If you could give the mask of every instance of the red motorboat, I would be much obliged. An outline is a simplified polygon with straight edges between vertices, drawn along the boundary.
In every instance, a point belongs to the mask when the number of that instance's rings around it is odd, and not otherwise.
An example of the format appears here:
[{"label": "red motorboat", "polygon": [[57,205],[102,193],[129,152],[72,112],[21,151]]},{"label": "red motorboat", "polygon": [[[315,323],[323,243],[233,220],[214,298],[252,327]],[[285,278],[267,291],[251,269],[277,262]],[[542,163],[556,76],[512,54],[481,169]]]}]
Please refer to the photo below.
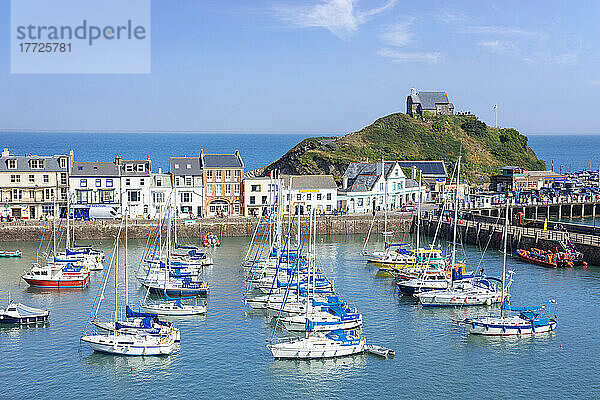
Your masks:
[{"label": "red motorboat", "polygon": [[51,263],[43,267],[38,265],[34,265],[29,272],[21,276],[31,287],[52,288],[85,288],[89,283],[89,278],[90,274],[88,269],[83,265],[71,264]]}]

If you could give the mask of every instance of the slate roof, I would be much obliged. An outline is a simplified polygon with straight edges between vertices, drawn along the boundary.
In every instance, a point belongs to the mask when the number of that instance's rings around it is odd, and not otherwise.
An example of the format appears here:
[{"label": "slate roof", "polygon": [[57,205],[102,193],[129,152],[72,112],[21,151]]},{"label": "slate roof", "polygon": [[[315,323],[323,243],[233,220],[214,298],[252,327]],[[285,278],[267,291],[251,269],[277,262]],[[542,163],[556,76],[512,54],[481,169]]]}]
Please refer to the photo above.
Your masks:
[{"label": "slate roof", "polygon": [[[33,155],[27,156],[18,156],[10,155],[0,157],[0,172],[39,172],[43,171],[48,172],[63,172],[67,170],[67,168],[61,168],[59,162],[59,157],[67,157],[66,155],[42,156]],[[38,169],[31,169],[30,160],[39,159],[44,160],[44,168]],[[8,169],[8,160],[17,160],[16,169]]]},{"label": "slate roof", "polygon": [[75,177],[80,176],[91,176],[114,177],[119,177],[119,171],[117,165],[113,162],[96,162],[73,162],[71,176]]},{"label": "slate roof", "polygon": [[421,103],[421,110],[436,110],[436,104],[449,104],[449,100],[446,92],[417,92],[417,93],[410,95],[413,103]]},{"label": "slate roof", "polygon": [[[344,175],[348,180],[348,185],[346,191],[354,192],[371,191],[380,176],[377,172],[378,163],[350,163],[345,172]],[[396,161],[384,161],[384,174],[387,179],[396,164]]]},{"label": "slate roof", "polygon": [[243,162],[238,154],[202,154],[202,161],[204,168],[243,168],[244,166]]},{"label": "slate roof", "polygon": [[406,179],[405,183],[405,187],[408,188],[414,188],[419,186],[418,182],[416,180],[412,179]]},{"label": "slate roof", "polygon": [[442,178],[448,176],[444,161],[398,161],[399,165],[404,168],[410,168],[415,167],[421,171],[424,176],[438,177]]},{"label": "slate roof", "polygon": [[290,176],[291,178],[292,186],[292,190],[313,189],[338,189],[334,179],[332,175],[282,175],[283,184],[284,188],[289,188]]},{"label": "slate roof", "polygon": [[175,176],[202,176],[202,163],[200,157],[170,157],[170,172]]}]

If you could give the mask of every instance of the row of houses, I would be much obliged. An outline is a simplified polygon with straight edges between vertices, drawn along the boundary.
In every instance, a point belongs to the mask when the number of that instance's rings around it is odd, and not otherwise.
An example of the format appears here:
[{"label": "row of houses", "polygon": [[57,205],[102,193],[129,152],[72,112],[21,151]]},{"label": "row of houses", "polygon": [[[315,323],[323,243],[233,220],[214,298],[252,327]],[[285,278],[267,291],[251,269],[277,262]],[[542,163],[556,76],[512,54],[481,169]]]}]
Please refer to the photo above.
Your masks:
[{"label": "row of houses", "polygon": [[287,212],[307,214],[313,210],[326,214],[342,211],[350,213],[364,213],[387,209],[394,210],[419,201],[434,200],[448,177],[443,161],[383,161],[375,163],[351,163],[343,176],[340,188],[332,175],[281,175],[278,182],[271,178],[246,176],[244,163],[238,151],[231,154],[207,154],[201,151],[199,156],[170,157],[169,170],[153,172],[151,159],[127,160],[118,156],[112,161],[75,161],[73,151],[66,155],[42,156],[35,155],[17,156],[4,149],[0,158],[0,218],[5,219],[37,219],[56,214],[65,217],[69,208],[76,218],[117,218],[125,214],[137,218],[155,218],[169,204],[173,204],[178,217],[191,218],[231,215],[261,215],[278,197],[280,187]]}]

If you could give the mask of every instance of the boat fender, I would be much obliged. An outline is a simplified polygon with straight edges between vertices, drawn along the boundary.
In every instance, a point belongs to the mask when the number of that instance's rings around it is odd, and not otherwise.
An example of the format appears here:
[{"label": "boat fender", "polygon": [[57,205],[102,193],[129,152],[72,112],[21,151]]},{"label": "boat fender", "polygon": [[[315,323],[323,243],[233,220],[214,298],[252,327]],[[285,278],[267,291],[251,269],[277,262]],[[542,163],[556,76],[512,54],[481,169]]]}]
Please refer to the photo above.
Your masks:
[{"label": "boat fender", "polygon": [[502,328],[503,333],[506,333],[506,328],[504,325]]},{"label": "boat fender", "polygon": [[485,327],[486,331],[489,331],[489,325],[486,325]]},{"label": "boat fender", "polygon": [[468,303],[467,298],[464,299],[464,300],[465,305],[466,304]]},{"label": "boat fender", "polygon": [[487,298],[485,304],[486,302],[486,305],[490,306],[492,303],[491,299]]}]

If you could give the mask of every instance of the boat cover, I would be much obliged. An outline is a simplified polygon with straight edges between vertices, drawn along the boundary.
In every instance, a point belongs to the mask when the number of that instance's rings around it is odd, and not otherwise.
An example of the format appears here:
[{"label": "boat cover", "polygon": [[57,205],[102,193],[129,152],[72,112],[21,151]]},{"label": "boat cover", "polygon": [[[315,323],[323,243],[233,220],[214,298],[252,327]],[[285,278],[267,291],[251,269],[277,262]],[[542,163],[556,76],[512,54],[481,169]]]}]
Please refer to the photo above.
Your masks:
[{"label": "boat cover", "polygon": [[140,312],[133,311],[127,304],[126,309],[126,317],[129,318],[137,318],[154,317],[158,317],[158,315],[156,314]]}]

